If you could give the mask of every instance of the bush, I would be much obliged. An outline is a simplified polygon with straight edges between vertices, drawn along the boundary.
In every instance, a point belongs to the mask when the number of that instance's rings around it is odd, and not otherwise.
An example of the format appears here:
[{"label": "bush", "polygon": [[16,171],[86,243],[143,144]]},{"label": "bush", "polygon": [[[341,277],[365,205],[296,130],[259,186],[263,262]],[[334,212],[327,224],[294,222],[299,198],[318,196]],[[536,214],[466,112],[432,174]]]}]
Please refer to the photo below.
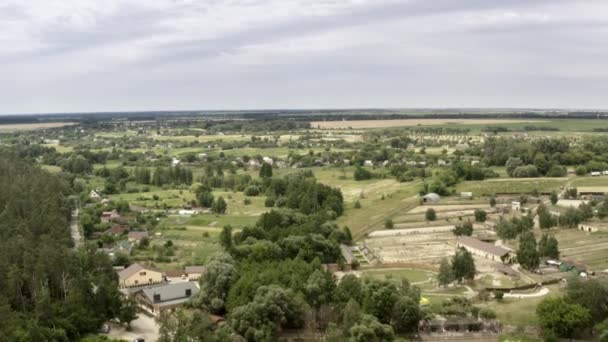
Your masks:
[{"label": "bush", "polygon": [[267,197],[269,198],[266,198],[265,203],[265,207],[274,207],[275,203],[275,199],[271,197]]},{"label": "bush", "polygon": [[356,200],[358,201],[355,201],[354,206],[355,209],[360,209],[361,207],[360,201]]},{"label": "bush", "polygon": [[251,199],[247,198],[245,198],[243,202],[245,206],[246,205],[250,205],[251,203]]},{"label": "bush", "polygon": [[394,224],[392,220],[393,219],[387,218],[384,223],[385,228],[390,229],[392,229],[394,226]]},{"label": "bush", "polygon": [[425,217],[427,221],[435,221],[437,217],[435,210],[432,208],[428,208],[426,212]]},{"label": "bush", "polygon": [[244,194],[247,196],[257,196],[259,195],[261,190],[259,186],[251,185],[244,190]]},{"label": "bush", "polygon": [[583,176],[587,174],[587,168],[585,166],[581,165],[575,168],[575,171],[576,175],[581,176]]}]

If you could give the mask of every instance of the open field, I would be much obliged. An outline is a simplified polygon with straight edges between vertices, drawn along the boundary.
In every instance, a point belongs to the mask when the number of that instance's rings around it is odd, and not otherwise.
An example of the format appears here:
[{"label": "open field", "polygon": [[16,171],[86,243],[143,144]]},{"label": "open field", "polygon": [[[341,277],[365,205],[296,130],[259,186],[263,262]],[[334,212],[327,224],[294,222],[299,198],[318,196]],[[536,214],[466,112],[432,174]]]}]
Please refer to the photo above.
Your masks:
[{"label": "open field", "polygon": [[311,122],[311,127],[323,129],[355,129],[378,128],[403,127],[422,126],[426,126],[447,125],[445,124],[456,125],[468,124],[475,125],[492,125],[518,123],[541,123],[546,121],[538,120],[527,120],[505,119],[447,119],[409,119],[387,120],[360,120],[338,121],[317,121]]},{"label": "open field", "polygon": [[509,178],[507,179],[493,179],[481,181],[466,181],[459,183],[456,187],[456,192],[466,191],[470,191],[476,196],[498,194],[511,194],[530,193],[535,190],[543,192],[558,191],[560,187],[567,184],[569,178]]},{"label": "open field", "polygon": [[602,271],[608,268],[608,233],[604,232],[588,233],[580,231],[576,229],[559,229],[554,232],[554,236],[558,239],[561,254],[560,259],[581,263],[585,265],[594,271]]},{"label": "open field", "polygon": [[47,122],[45,123],[39,123],[17,124],[0,124],[0,133],[23,131],[36,130],[53,128],[62,127],[72,125],[75,123],[67,122]]},{"label": "open field", "polygon": [[406,269],[391,268],[387,269],[367,269],[361,271],[363,277],[368,277],[378,279],[401,279],[405,278],[411,283],[417,283],[427,281],[431,278],[435,277],[436,273],[429,271],[420,270],[412,269]]}]

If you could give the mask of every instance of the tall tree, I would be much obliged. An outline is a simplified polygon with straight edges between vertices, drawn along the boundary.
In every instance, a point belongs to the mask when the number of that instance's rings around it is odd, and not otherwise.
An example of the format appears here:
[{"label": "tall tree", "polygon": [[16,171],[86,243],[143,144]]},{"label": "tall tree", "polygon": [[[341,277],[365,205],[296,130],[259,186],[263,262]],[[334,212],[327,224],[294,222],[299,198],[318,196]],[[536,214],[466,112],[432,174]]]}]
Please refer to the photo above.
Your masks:
[{"label": "tall tree", "polygon": [[474,260],[470,252],[465,249],[461,247],[456,253],[453,257],[452,264],[452,268],[454,279],[460,282],[464,279],[469,280],[473,280],[476,273],[476,269],[475,265]]},{"label": "tall tree", "polygon": [[532,232],[524,232],[519,239],[519,247],[517,251],[517,259],[521,266],[529,270],[536,269],[539,265],[539,254],[537,250],[537,245],[536,240]]}]

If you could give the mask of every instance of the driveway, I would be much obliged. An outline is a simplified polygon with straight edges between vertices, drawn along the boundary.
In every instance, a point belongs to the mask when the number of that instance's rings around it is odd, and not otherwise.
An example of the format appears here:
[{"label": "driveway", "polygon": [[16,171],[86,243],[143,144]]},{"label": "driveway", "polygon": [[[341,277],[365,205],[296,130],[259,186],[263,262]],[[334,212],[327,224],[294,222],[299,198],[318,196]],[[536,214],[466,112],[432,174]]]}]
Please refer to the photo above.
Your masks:
[{"label": "driveway", "polygon": [[120,339],[130,341],[139,336],[143,336],[146,342],[158,342],[159,334],[158,335],[159,327],[153,318],[140,313],[137,319],[131,323],[131,328],[128,332],[122,325],[111,324],[112,329],[108,336],[115,339]]}]

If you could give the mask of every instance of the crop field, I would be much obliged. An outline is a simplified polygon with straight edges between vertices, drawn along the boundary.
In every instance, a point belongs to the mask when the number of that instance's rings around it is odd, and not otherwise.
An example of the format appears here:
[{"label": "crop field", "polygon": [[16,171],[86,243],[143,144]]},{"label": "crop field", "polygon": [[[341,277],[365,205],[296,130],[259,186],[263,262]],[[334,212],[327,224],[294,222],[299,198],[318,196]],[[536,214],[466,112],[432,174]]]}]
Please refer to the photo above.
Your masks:
[{"label": "crop field", "polygon": [[568,178],[522,178],[520,179],[495,179],[480,181],[466,181],[459,183],[456,187],[456,192],[466,191],[470,191],[476,196],[498,194],[513,194],[530,193],[536,190],[542,192],[558,191],[561,186],[567,185]]},{"label": "crop field", "polygon": [[410,119],[388,120],[359,120],[337,121],[319,121],[311,122],[311,127],[322,129],[357,129],[380,128],[403,127],[424,126],[449,125],[461,125],[465,124],[472,125],[492,125],[518,123],[542,123],[542,120],[527,120],[505,119],[447,119]]},{"label": "crop field", "polygon": [[22,131],[37,130],[55,128],[67,126],[74,125],[74,123],[68,122],[44,122],[42,123],[34,123],[12,124],[0,124],[0,133],[4,133]]},{"label": "crop field", "polygon": [[561,229],[555,231],[554,235],[558,240],[561,254],[560,259],[581,263],[585,265],[596,272],[608,269],[608,233],[604,232],[588,233],[580,231],[576,229]]}]

